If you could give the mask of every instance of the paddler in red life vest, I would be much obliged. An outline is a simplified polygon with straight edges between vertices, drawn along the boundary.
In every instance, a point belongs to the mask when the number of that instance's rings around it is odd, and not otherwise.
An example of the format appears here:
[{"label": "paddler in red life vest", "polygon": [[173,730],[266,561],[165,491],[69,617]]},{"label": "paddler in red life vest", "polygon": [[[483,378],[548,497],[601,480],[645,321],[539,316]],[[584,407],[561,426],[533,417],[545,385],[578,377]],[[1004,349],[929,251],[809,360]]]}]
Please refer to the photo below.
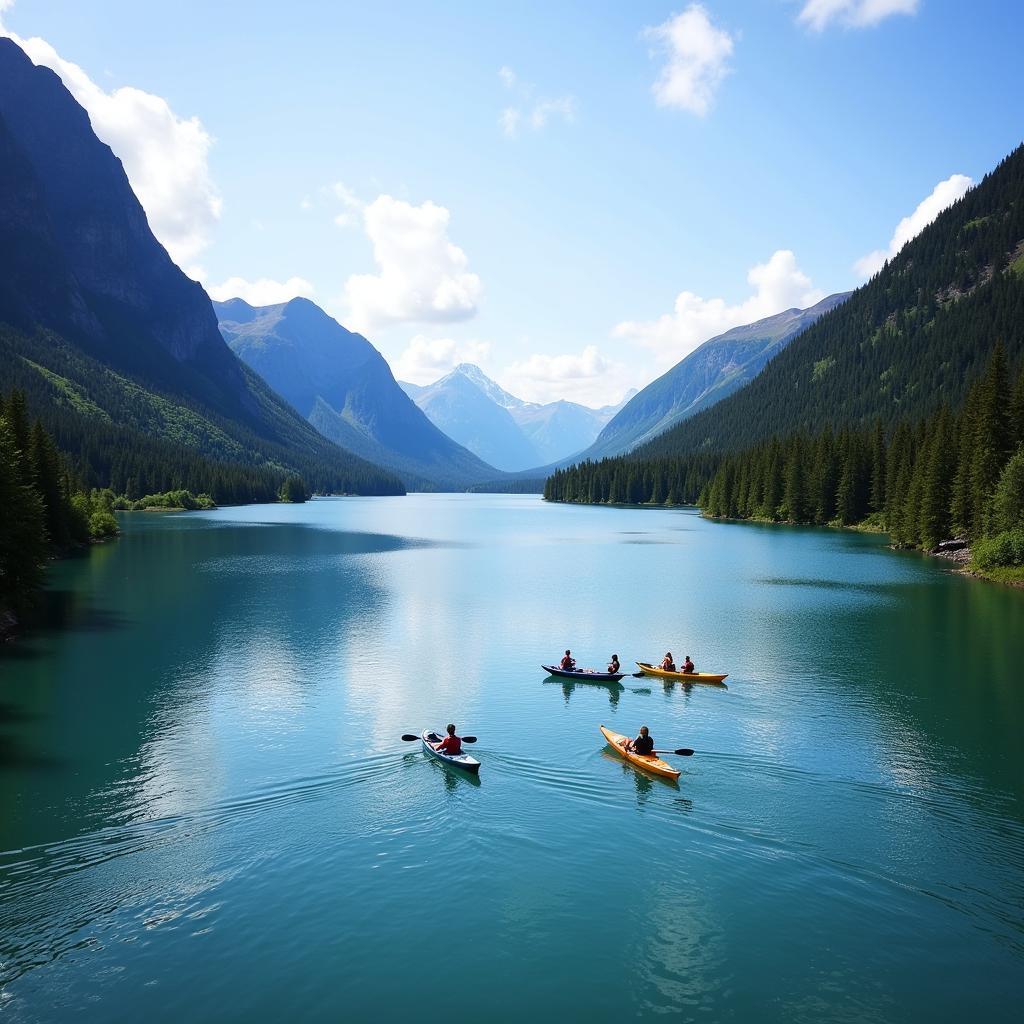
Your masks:
[{"label": "paddler in red life vest", "polygon": [[564,656],[561,660],[559,668],[564,671],[575,671],[575,659],[572,658],[571,651],[567,649]]},{"label": "paddler in red life vest", "polygon": [[447,736],[439,742],[433,745],[435,750],[446,754],[450,756],[456,756],[461,754],[461,740],[456,734],[456,728],[454,724],[448,724],[446,727]]},{"label": "paddler in red life vest", "polygon": [[695,674],[695,667],[689,655],[687,654],[681,669],[682,672],[688,674]]},{"label": "paddler in red life vest", "polygon": [[675,673],[676,669],[671,652],[667,652],[660,666],[661,670]]},{"label": "paddler in red life vest", "polygon": [[618,654],[613,654],[607,668],[607,672],[610,674],[619,674],[621,670]]}]

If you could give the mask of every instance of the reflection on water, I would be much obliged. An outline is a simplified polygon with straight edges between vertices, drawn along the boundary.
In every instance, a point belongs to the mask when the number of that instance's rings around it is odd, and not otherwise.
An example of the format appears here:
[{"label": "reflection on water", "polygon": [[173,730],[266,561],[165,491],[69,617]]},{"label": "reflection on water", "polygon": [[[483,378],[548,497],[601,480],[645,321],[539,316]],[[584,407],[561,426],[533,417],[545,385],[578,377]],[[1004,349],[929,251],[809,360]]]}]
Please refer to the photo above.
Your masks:
[{"label": "reflection on water", "polygon": [[566,705],[578,684],[587,687],[599,687],[607,691],[609,706],[616,707],[625,688],[622,684],[612,681],[596,681],[584,679],[572,680],[565,677],[549,677],[543,681],[545,685],[556,685],[561,688]]},{"label": "reflection on water", "polygon": [[[1022,769],[1024,594],[962,580],[929,560],[887,552],[878,538],[859,534],[709,523],[686,511],[552,507],[530,497],[436,495],[216,510],[213,514],[128,516],[123,539],[53,568],[49,626],[0,655],[0,1009],[7,1020],[315,1019],[419,1012],[441,977],[482,1020],[519,1020],[525,989],[550,1018],[602,1020],[655,1012],[678,1018],[791,1021],[947,1019],[969,1013],[989,1021],[1011,1020],[1024,985],[1024,773]],[[626,662],[685,645],[699,665],[729,671],[729,688],[538,679],[538,661],[568,646],[593,665],[612,645]],[[640,772],[602,745],[599,722],[631,735],[647,723],[661,747],[694,746],[677,783]],[[448,721],[480,739],[481,778],[446,767],[399,738]],[[687,578],[688,586],[633,586],[630,581]],[[452,920],[465,942],[438,941]]]}]

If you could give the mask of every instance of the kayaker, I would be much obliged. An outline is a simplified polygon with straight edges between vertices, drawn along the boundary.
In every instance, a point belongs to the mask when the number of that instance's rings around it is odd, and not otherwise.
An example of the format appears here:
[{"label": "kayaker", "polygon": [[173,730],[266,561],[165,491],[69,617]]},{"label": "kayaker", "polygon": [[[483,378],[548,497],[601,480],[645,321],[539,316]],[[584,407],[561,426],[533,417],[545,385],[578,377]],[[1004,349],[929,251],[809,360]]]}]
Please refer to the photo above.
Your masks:
[{"label": "kayaker", "polygon": [[660,666],[661,670],[675,673],[676,669],[671,652],[667,652]]},{"label": "kayaker", "polygon": [[567,649],[560,663],[560,669],[564,671],[574,671],[576,663],[575,662],[571,655],[571,651]]},{"label": "kayaker", "polygon": [[688,674],[695,674],[695,667],[689,655],[687,653],[681,671]]},{"label": "kayaker", "polygon": [[621,672],[619,659],[617,654],[613,654],[607,668],[608,674],[617,674]]},{"label": "kayaker", "polygon": [[640,726],[639,735],[633,740],[627,742],[625,750],[641,755],[650,755],[654,749],[654,741],[650,735],[647,725]]},{"label": "kayaker", "polygon": [[446,727],[447,736],[438,743],[434,745],[434,749],[453,757],[461,754],[461,740],[456,734],[456,728],[454,724],[448,724]]}]

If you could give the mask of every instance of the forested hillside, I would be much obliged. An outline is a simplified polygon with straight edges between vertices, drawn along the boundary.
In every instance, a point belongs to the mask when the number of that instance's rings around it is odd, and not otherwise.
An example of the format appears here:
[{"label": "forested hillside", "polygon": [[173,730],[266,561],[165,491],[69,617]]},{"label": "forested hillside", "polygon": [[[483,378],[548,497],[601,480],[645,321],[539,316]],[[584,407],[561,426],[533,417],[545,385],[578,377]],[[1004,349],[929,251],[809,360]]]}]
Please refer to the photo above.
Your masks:
[{"label": "forested hillside", "polygon": [[775,436],[782,437],[799,430],[815,434],[826,426],[864,428],[880,417],[885,426],[926,415],[944,403],[958,408],[971,381],[980,375],[999,340],[1014,363],[1024,350],[1024,147],[1019,147],[979,184],[926,228],[873,278],[836,309],[797,338],[742,390],[637,449],[637,456],[674,455],[697,451],[731,452]]},{"label": "forested hillside", "polygon": [[592,445],[582,454],[582,458],[596,459],[625,453],[658,436],[677,424],[718,403],[750,381],[797,336],[846,299],[850,293],[837,293],[806,309],[793,308],[755,322],[737,327],[708,340],[629,400],[602,430]]}]

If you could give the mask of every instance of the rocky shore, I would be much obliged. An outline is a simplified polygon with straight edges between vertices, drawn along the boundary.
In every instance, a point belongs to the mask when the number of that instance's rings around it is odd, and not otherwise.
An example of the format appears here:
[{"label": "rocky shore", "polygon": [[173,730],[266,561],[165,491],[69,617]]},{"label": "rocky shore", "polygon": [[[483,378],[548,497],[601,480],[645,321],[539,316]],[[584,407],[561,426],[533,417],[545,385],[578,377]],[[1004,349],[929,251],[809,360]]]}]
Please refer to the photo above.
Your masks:
[{"label": "rocky shore", "polygon": [[951,561],[961,567],[968,565],[971,560],[971,554],[967,539],[958,538],[940,542],[935,548],[929,551],[931,555]]}]

